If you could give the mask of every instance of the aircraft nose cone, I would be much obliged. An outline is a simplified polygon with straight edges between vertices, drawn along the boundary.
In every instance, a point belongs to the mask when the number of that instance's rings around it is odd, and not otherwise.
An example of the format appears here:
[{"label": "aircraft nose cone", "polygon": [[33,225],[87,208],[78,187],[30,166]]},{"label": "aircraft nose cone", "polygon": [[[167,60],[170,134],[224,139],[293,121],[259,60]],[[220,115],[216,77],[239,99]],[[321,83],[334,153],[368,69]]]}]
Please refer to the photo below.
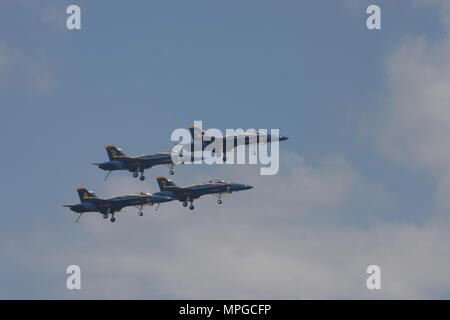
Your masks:
[{"label": "aircraft nose cone", "polygon": [[242,190],[248,190],[253,188],[253,186],[244,184],[242,185],[241,185],[239,189]]},{"label": "aircraft nose cone", "polygon": [[280,136],[279,139],[279,141],[283,141],[289,139],[287,136]]}]

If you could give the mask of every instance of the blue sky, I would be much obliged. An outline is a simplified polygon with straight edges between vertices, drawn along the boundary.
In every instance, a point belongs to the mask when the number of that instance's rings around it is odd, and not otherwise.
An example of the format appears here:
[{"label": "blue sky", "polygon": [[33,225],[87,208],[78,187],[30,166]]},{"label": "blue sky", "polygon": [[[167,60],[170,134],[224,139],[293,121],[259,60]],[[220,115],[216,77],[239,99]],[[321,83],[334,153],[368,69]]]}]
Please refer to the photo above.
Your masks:
[{"label": "blue sky", "polygon": [[[138,1],[115,3],[108,1],[9,1],[0,3],[0,96],[3,113],[0,122],[3,152],[2,215],[0,239],[1,275],[0,298],[356,298],[448,298],[450,283],[434,264],[429,267],[423,259],[433,259],[447,246],[446,225],[447,156],[445,135],[450,125],[450,115],[445,112],[448,69],[441,67],[446,61],[449,6],[443,1],[294,1]],[[74,188],[81,184],[104,196],[139,191],[158,191],[153,176],[168,173],[165,167],[149,171],[145,183],[136,182],[124,172],[113,175],[105,184],[102,173],[89,163],[106,160],[105,144],[121,145],[128,154],[168,151],[172,145],[169,139],[173,129],[190,125],[200,119],[207,128],[277,128],[291,139],[281,144],[281,172],[275,177],[259,177],[257,167],[178,167],[174,179],[185,185],[213,178],[229,178],[256,186],[251,192],[230,197],[220,209],[211,198],[198,204],[199,214],[186,213],[178,203],[172,203],[155,215],[151,208],[140,223],[132,209],[113,226],[94,215],[83,217],[79,225],[61,205],[78,201]],[[377,262],[389,272],[380,294],[365,290],[365,266]],[[65,266],[80,263],[86,284],[79,293],[65,290]],[[382,8],[382,30],[370,32],[365,25],[367,5],[377,2]],[[70,31],[65,28],[66,6],[78,3],[82,11],[82,30]],[[415,254],[402,256],[418,246],[424,250]],[[407,275],[399,271],[407,264],[413,271]],[[236,286],[223,282],[216,279],[236,279]],[[188,272],[174,267],[185,262]],[[286,279],[274,279],[282,269]],[[254,269],[267,262],[267,270]],[[344,261],[357,261],[351,267]],[[299,249],[285,252],[279,248]]]}]

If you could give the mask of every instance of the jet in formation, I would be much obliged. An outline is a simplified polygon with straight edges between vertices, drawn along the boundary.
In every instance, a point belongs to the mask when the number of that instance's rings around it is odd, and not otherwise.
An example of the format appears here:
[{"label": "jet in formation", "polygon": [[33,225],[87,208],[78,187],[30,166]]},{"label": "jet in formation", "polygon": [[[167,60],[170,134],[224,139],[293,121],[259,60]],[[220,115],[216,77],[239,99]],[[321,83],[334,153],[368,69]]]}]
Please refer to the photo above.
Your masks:
[{"label": "jet in formation", "polygon": [[207,182],[182,187],[178,186],[170,179],[169,180],[162,176],[158,176],[157,180],[160,190],[161,191],[154,194],[178,200],[183,203],[183,207],[187,207],[189,201],[190,205],[189,207],[192,211],[194,208],[193,201],[205,195],[215,195],[217,198],[217,203],[222,204],[221,196],[224,194],[229,194],[240,191],[252,189],[253,187],[249,185],[229,182],[225,180],[211,180]]},{"label": "jet in formation", "polygon": [[[138,207],[138,215],[143,216],[143,207],[162,203],[177,200],[182,202],[183,206],[193,210],[194,208],[193,201],[207,195],[213,195],[217,197],[217,203],[222,205],[222,195],[240,191],[252,189],[251,185],[235,183],[224,180],[215,179],[203,183],[185,186],[178,186],[170,179],[160,176],[156,178],[161,192],[153,193],[143,193],[129,194],[102,199],[97,197],[94,192],[81,187],[76,188],[81,202],[73,205],[62,205],[79,214],[76,223],[85,212],[95,212],[103,215],[106,220],[110,217],[111,222],[115,222],[115,213],[122,212],[123,207]],[[113,145],[105,146],[110,161],[92,164],[108,172],[104,180],[108,178],[111,172],[120,170],[132,172],[136,179],[139,175],[141,181],[145,180],[144,171],[158,165],[168,165],[170,175],[174,174],[174,165],[184,164],[187,155],[191,161],[199,160],[194,154],[194,141],[200,138],[202,150],[215,141],[216,137],[206,135],[206,131],[192,125],[189,129],[193,139],[192,143],[184,144],[178,154],[171,152],[166,152],[133,156],[126,156],[121,148],[117,148]],[[215,151],[218,155],[222,154],[225,162],[227,152],[235,151],[238,146],[242,145],[261,144],[287,140],[288,137],[280,135],[275,136],[264,132],[255,131],[254,133],[246,132],[222,137],[223,150]],[[181,159],[175,163],[173,159]]]},{"label": "jet in formation", "polygon": [[[242,145],[263,144],[270,143],[276,141],[284,141],[288,139],[288,136],[278,135],[274,135],[264,132],[257,131],[253,132],[244,132],[239,134],[231,135],[226,135],[222,137],[222,151],[216,151],[213,153],[223,156],[223,161],[226,161],[226,153],[228,152],[235,151],[237,147]],[[190,126],[189,129],[192,138],[192,142],[187,144],[181,144],[183,150],[190,152],[196,151],[194,148],[194,140],[200,140],[201,142],[202,151],[204,151],[207,146],[215,141],[216,137],[206,135],[206,130],[203,130],[195,126]]]},{"label": "jet in formation", "polygon": [[169,174],[174,175],[173,166],[184,162],[176,163],[172,161],[172,152],[164,152],[152,154],[147,154],[136,156],[126,156],[121,148],[117,148],[112,145],[105,146],[110,161],[98,163],[92,163],[101,169],[108,172],[104,180],[106,180],[112,171],[123,170],[133,172],[133,177],[137,178],[140,172],[140,179],[141,181],[145,180],[144,170],[149,169],[157,165],[165,165],[169,167]]},{"label": "jet in formation", "polygon": [[158,204],[165,202],[176,200],[175,198],[159,195],[153,195],[149,193],[128,194],[104,199],[98,198],[94,192],[78,186],[77,191],[81,202],[74,205],[63,205],[63,207],[67,207],[79,215],[76,221],[77,222],[85,212],[98,212],[106,219],[111,215],[111,222],[115,222],[115,213],[121,211],[125,207],[133,206],[139,208],[138,215],[143,216],[143,210],[144,206],[151,206],[154,204]]}]

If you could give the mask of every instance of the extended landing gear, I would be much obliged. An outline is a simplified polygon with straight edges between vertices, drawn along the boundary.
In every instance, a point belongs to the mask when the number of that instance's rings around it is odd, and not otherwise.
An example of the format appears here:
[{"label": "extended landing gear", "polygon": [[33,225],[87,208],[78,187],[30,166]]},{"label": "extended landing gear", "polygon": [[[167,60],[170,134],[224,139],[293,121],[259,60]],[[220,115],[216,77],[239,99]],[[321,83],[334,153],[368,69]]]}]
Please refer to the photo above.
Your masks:
[{"label": "extended landing gear", "polygon": [[[193,200],[191,200],[189,201],[190,203],[189,209],[192,210],[194,209]],[[185,207],[189,206],[188,205],[188,201],[185,201],[183,203],[184,208]]]},{"label": "extended landing gear", "polygon": [[223,203],[221,199],[221,194],[217,194],[219,195],[216,195],[217,199],[217,204],[222,204]]},{"label": "extended landing gear", "polygon": [[173,169],[174,165],[172,163],[167,165],[168,166],[170,170],[169,171],[169,175],[174,175],[174,173]]},{"label": "extended landing gear", "polygon": [[139,216],[143,216],[143,206],[141,205],[142,206],[137,206],[138,210],[139,208],[138,215]]},{"label": "extended landing gear", "polygon": [[110,216],[114,217],[114,214],[110,208],[107,208],[105,212],[102,215],[104,219],[108,219],[109,216],[112,215]]},{"label": "extended landing gear", "polygon": [[139,180],[140,179],[142,181],[146,180],[145,179],[144,172],[145,171],[139,168],[137,168],[137,170],[133,173],[133,177],[136,178],[139,176],[139,172],[140,174]]},{"label": "extended landing gear", "polygon": [[108,219],[109,216],[111,216],[110,222],[115,222],[114,211],[111,210],[111,208],[107,208],[105,212],[102,213],[102,217],[105,219]]}]

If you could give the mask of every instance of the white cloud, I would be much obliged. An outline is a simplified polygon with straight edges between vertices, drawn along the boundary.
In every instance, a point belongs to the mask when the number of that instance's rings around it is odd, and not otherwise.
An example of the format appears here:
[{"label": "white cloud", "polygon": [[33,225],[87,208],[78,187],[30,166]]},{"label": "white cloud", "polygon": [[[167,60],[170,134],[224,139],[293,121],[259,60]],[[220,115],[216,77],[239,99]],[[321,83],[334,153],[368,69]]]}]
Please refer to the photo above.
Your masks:
[{"label": "white cloud", "polygon": [[[429,40],[423,37],[413,37],[401,42],[395,50],[388,55],[386,66],[386,93],[380,103],[380,107],[371,122],[373,138],[380,151],[395,160],[414,169],[420,169],[431,174],[436,180],[438,184],[437,196],[437,205],[442,209],[450,209],[450,203],[446,196],[450,191],[449,177],[450,173],[450,41],[449,33],[450,24],[443,23],[443,27],[446,31],[439,40]],[[419,3],[438,9],[443,21],[450,21],[450,5],[448,1],[441,1],[423,2]]]},{"label": "white cloud", "polygon": [[[283,174],[271,177],[257,175],[257,170],[222,167],[215,170],[217,174],[254,185],[255,189],[231,195],[219,206],[212,197],[198,201],[193,212],[176,203],[162,205],[158,212],[148,208],[144,217],[138,217],[133,207],[113,224],[98,215],[86,215],[77,226],[70,217],[37,227],[27,236],[19,239],[11,233],[2,235],[0,243],[1,258],[15,268],[24,269],[35,275],[43,289],[20,293],[19,297],[110,298],[349,298],[421,298],[438,296],[450,287],[446,275],[450,262],[444,253],[450,242],[446,229],[434,224],[418,227],[406,225],[390,225],[380,220],[367,229],[334,224],[336,211],[349,211],[361,195],[377,192],[381,187],[369,183],[340,157],[330,157],[316,163],[314,167],[306,165],[302,157],[292,154],[285,157]],[[79,264],[82,269],[82,291],[77,294],[64,289],[64,271],[68,264]],[[139,184],[131,179],[119,178],[116,182],[98,190],[99,195],[117,194],[140,190]],[[382,269],[382,292],[367,291],[365,269],[370,264],[379,264]],[[383,202],[385,192],[379,192],[378,199]]]},{"label": "white cloud", "polygon": [[448,102],[450,98],[450,58],[448,54],[450,47],[450,42],[446,39],[438,44],[431,44],[423,39],[413,39],[400,46],[394,54],[387,61],[387,71],[388,95],[384,105],[380,111],[380,121],[376,123],[378,142],[381,149],[389,155],[399,160],[423,167],[435,173],[440,173],[447,170],[449,165],[450,145],[450,106]]}]

